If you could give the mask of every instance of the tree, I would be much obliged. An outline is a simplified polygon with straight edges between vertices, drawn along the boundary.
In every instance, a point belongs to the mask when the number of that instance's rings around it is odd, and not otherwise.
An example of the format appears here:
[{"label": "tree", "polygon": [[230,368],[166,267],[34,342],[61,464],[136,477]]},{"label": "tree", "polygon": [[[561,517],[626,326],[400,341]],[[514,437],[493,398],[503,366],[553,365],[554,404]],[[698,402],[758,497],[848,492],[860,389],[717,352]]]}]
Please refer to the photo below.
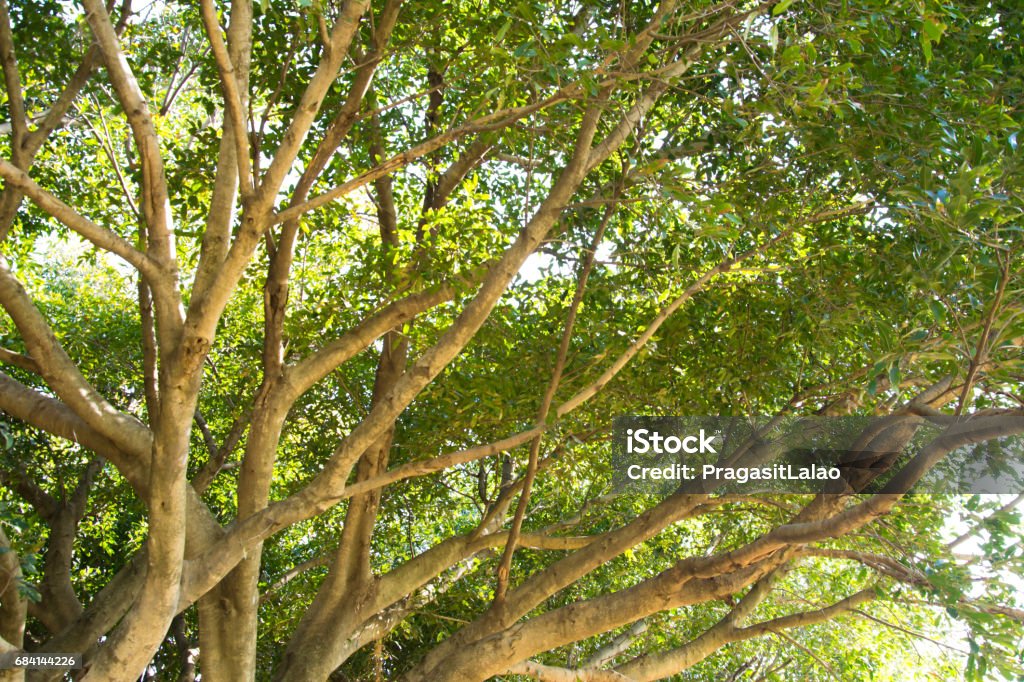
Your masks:
[{"label": "tree", "polygon": [[[86,653],[85,679],[364,679],[649,680],[687,672],[695,679],[862,679],[899,665],[898,675],[1020,675],[1019,522],[1013,499],[834,492],[811,495],[610,495],[609,426],[617,414],[875,414],[895,417],[886,438],[906,443],[920,414],[972,416],[931,445],[932,463],[957,446],[1024,432],[1021,183],[1022,12],[1016,3],[818,2],[503,3],[279,0],[152,4],[85,0],[74,9],[49,0],[0,1],[0,56],[4,77],[0,279],[3,436],[0,631],[4,649]],[[57,679],[61,671],[28,671],[28,679]],[[955,621],[967,644],[942,634]],[[929,657],[912,653],[923,637]]]}]

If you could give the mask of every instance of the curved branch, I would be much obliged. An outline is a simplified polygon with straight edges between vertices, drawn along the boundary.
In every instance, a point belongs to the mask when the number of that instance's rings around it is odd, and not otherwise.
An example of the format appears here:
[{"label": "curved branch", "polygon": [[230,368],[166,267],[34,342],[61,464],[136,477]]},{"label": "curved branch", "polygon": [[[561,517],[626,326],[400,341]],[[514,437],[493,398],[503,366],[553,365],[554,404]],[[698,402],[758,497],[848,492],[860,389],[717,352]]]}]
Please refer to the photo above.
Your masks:
[{"label": "curved branch", "polygon": [[684,671],[703,660],[727,644],[776,633],[782,630],[807,626],[824,622],[854,610],[859,606],[874,599],[877,595],[873,589],[866,589],[821,609],[798,613],[770,620],[747,627],[739,628],[726,624],[724,620],[687,644],[670,651],[640,657],[614,669],[631,679],[640,682],[646,682],[666,678]]},{"label": "curved branch", "polygon": [[292,206],[276,214],[272,220],[275,224],[295,219],[308,212],[317,209],[409,164],[417,159],[429,154],[458,139],[470,134],[501,129],[529,115],[555,104],[579,95],[581,91],[580,86],[568,86],[544,100],[527,105],[499,110],[442,133],[384,161],[368,171],[336,187],[297,205]]},{"label": "curved branch", "polygon": [[25,172],[9,161],[0,159],[0,177],[4,178],[7,186],[15,188],[30,199],[45,212],[98,247],[119,256],[148,278],[157,278],[163,275],[158,266],[145,254],[134,248],[129,242],[112,231],[100,226],[78,213],[71,207],[45,190],[32,180]]},{"label": "curved branch", "polygon": [[0,257],[0,303],[15,323],[29,351],[38,364],[44,379],[65,404],[90,426],[125,452],[138,453],[148,451],[151,435],[148,429],[135,418],[121,412],[108,403],[85,378],[57,340],[48,324],[20,284],[10,271],[4,258]]}]

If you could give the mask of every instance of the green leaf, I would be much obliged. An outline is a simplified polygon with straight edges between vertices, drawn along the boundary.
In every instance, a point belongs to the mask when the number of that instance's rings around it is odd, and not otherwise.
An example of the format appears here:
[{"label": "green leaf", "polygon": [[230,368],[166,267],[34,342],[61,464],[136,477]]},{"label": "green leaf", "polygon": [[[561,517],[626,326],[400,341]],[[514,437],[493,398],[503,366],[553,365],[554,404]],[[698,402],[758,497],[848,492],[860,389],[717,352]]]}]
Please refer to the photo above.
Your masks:
[{"label": "green leaf", "polygon": [[512,24],[512,20],[508,19],[502,26],[495,35],[494,38],[494,43],[500,43],[504,38],[510,28]]},{"label": "green leaf", "polygon": [[772,8],[772,16],[777,16],[783,13],[793,4],[795,0],[782,0]]},{"label": "green leaf", "polygon": [[926,64],[930,64],[933,58],[933,54],[931,42],[923,33],[920,39],[920,44],[924,54],[925,58]]},{"label": "green leaf", "polygon": [[938,43],[946,29],[948,28],[946,24],[927,18],[923,23],[922,29],[925,36],[928,40],[934,43]]},{"label": "green leaf", "polygon": [[897,389],[899,385],[901,376],[900,370],[898,365],[894,365],[889,369],[888,376],[891,389]]}]

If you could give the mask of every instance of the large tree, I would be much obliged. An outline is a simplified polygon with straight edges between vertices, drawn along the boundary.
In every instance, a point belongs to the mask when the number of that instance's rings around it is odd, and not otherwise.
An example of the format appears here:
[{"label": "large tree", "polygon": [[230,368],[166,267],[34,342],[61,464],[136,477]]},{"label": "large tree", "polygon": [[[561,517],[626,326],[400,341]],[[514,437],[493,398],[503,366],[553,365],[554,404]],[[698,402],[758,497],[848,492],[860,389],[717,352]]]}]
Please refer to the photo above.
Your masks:
[{"label": "large tree", "polygon": [[[0,646],[87,655],[83,680],[175,679],[440,679],[651,680],[686,673],[693,679],[924,678],[1021,674],[1020,530],[1012,499],[845,491],[814,495],[612,494],[609,427],[617,414],[892,414],[882,438],[894,448],[911,439],[922,416],[967,415],[896,476],[909,484],[955,447],[1024,432],[1021,151],[1024,15],[1017,1],[946,4],[905,0],[558,2],[295,0],[168,2],[0,0],[0,53],[6,94],[0,107],[1,362]],[[61,671],[0,672],[0,676],[56,679]]]}]

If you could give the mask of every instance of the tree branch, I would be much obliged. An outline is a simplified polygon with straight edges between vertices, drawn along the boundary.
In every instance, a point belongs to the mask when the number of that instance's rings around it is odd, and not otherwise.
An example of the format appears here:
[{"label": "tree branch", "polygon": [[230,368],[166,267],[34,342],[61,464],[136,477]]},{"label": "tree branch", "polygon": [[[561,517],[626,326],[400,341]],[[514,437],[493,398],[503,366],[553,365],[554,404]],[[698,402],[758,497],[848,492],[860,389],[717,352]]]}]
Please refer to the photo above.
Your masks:
[{"label": "tree branch", "polygon": [[686,302],[703,289],[709,281],[718,275],[727,272],[744,260],[760,254],[789,237],[799,224],[806,224],[825,221],[842,216],[864,212],[869,204],[854,204],[846,208],[821,212],[794,223],[774,237],[740,255],[728,258],[703,274],[667,306],[663,308],[647,327],[625,352],[621,354],[599,378],[579,391],[555,409],[555,415],[561,417],[576,409],[596,394],[624,368],[650,340],[663,323]]},{"label": "tree branch", "polygon": [[215,7],[212,0],[200,0],[201,15],[206,33],[209,39],[219,74],[228,119],[236,149],[235,153],[239,182],[242,188],[243,202],[254,191],[254,184],[251,168],[245,110],[235,70],[217,20]]},{"label": "tree branch", "polygon": [[[148,226],[150,251],[161,265],[172,272],[176,269],[172,238],[172,219],[166,180],[158,137],[145,97],[118,44],[118,37],[105,7],[100,0],[83,0],[87,19],[107,69],[112,84],[131,128],[143,170],[143,211]],[[164,324],[174,326],[174,320],[167,319]]]},{"label": "tree branch", "polygon": [[4,348],[0,347],[0,361],[30,372],[38,374],[40,371],[38,364],[29,356]]},{"label": "tree branch", "polygon": [[508,668],[506,674],[521,675],[543,682],[633,682],[633,679],[617,672],[592,668],[571,669],[542,664],[534,661],[522,661]]},{"label": "tree branch", "polygon": [[[573,298],[570,304],[552,372],[535,420],[539,427],[545,424],[554,398],[561,381],[572,339],[577,314],[582,303],[588,279],[593,267],[595,255],[616,207],[614,202],[607,207],[587,249],[584,253]],[[531,441],[528,463],[523,485],[514,515],[508,541],[497,570],[497,582],[493,605],[499,609],[504,600],[510,578],[512,560],[518,538],[529,501],[532,485],[537,472],[538,461],[543,434],[539,434]]]},{"label": "tree branch", "polygon": [[[411,320],[420,314],[453,298],[459,289],[453,284],[446,284],[408,295],[392,302],[362,321],[344,334],[286,369],[284,387],[285,391],[279,399],[289,403],[295,400],[311,387],[344,363],[369,346],[383,334]],[[470,283],[479,278],[475,275],[466,279]],[[494,262],[483,266],[494,266]]]},{"label": "tree branch", "polygon": [[369,6],[369,0],[346,0],[331,32],[329,42],[324,48],[325,53],[291,118],[291,122],[274,157],[263,178],[259,189],[262,202],[272,201],[297,155],[302,144],[319,111],[324,98],[355,36],[361,18]]},{"label": "tree branch", "polygon": [[2,67],[8,99],[8,106],[11,118],[12,139],[11,150],[15,163],[24,162],[24,152],[23,148],[28,132],[28,125],[24,101],[21,86],[20,74],[14,47],[10,19],[10,15],[7,0],[0,0],[0,63]]},{"label": "tree branch", "polygon": [[139,494],[143,496],[149,482],[144,478],[142,462],[145,450],[124,452],[111,440],[90,426],[66,405],[55,399],[28,388],[0,371],[0,409],[23,422],[71,442],[77,443],[111,461]]},{"label": "tree branch", "polygon": [[23,578],[20,562],[17,554],[11,547],[9,540],[1,526],[0,528],[0,652],[5,653],[10,650],[19,649],[23,646],[27,608],[27,601],[19,592],[20,582]]},{"label": "tree branch", "polygon": [[45,320],[7,266],[5,259],[0,256],[0,303],[15,323],[30,353],[39,365],[42,376],[63,402],[85,421],[89,426],[117,445],[124,452],[138,453],[148,451],[151,435],[148,429],[134,418],[117,410],[104,399],[80,372],[75,364],[67,355]]},{"label": "tree branch", "polygon": [[292,206],[276,214],[272,221],[276,224],[294,219],[309,211],[314,210],[348,194],[380,177],[390,174],[414,161],[439,149],[451,142],[470,134],[502,129],[514,122],[543,109],[578,95],[580,90],[579,86],[563,87],[558,93],[538,102],[527,105],[499,110],[447,131],[391,157],[370,170],[330,190],[297,205]]},{"label": "tree branch", "polygon": [[157,278],[163,275],[158,265],[145,254],[138,251],[127,241],[112,231],[96,224],[78,213],[72,208],[36,184],[25,172],[9,161],[0,159],[0,175],[5,179],[7,187],[15,188],[28,197],[42,210],[98,247],[119,256],[149,278]]},{"label": "tree branch", "polygon": [[[92,45],[87,51],[81,63],[53,105],[39,118],[33,119],[37,124],[36,130],[30,132],[22,145],[25,163],[19,164],[15,161],[16,166],[27,171],[30,167],[43,143],[62,122],[68,111],[89,79],[99,59],[99,49]],[[0,197],[0,241],[5,240],[16,216],[22,197],[21,191],[6,189]],[[126,16],[122,16],[122,22],[126,22]]]}]

